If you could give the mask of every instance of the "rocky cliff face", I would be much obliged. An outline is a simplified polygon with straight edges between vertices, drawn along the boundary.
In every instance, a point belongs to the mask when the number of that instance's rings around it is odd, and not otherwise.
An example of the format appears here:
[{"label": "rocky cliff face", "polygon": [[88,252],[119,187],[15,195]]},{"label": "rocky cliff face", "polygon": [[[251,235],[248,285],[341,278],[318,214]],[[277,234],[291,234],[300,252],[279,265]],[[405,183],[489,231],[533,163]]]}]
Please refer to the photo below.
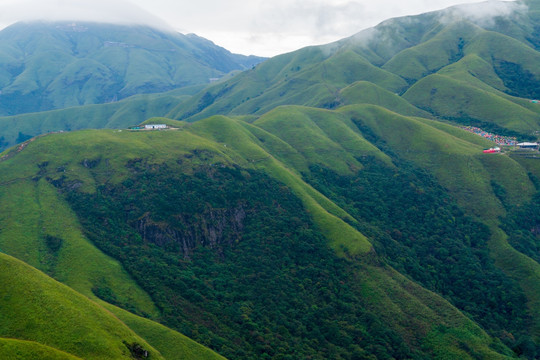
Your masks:
[{"label": "rocky cliff face", "polygon": [[154,244],[161,247],[173,246],[178,248],[187,259],[197,246],[204,246],[221,251],[222,246],[231,244],[241,239],[244,222],[246,215],[246,211],[242,205],[236,207],[228,209],[217,209],[208,207],[205,212],[198,214],[179,214],[174,216],[175,221],[174,224],[167,222],[158,222],[153,220],[151,213],[145,213],[134,225],[144,242]]}]

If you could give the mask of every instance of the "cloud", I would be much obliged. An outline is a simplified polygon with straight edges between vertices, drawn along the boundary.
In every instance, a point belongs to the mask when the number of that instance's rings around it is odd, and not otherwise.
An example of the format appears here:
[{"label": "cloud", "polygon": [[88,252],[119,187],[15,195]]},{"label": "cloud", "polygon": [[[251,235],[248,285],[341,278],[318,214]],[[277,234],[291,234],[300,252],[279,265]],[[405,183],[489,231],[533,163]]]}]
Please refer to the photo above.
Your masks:
[{"label": "cloud", "polygon": [[[16,21],[41,19],[52,20],[83,21],[95,21],[125,24],[143,24],[165,29],[168,23],[177,31],[184,33],[194,33],[207,38],[234,52],[270,56],[294,50],[304,46],[325,44],[350,36],[362,30],[376,25],[384,20],[398,16],[412,15],[443,8],[457,3],[470,2],[478,2],[479,0],[285,0],[230,0],[226,1],[218,0],[177,1],[172,0],[9,0],[0,0],[0,24],[5,26]],[[165,20],[160,20],[151,13]],[[499,5],[495,3],[497,10]]]},{"label": "cloud", "polygon": [[273,2],[270,4],[266,4],[261,8],[257,17],[253,20],[252,29],[273,30],[279,29],[284,32],[309,33],[317,37],[321,35],[346,32],[350,31],[350,27],[358,27],[358,19],[361,19],[365,13],[366,8],[362,3],[355,1],[342,2],[322,1],[313,1],[306,1],[284,2],[277,5]]},{"label": "cloud", "polygon": [[526,13],[528,9],[527,5],[521,2],[512,2],[488,1],[486,2],[460,5],[454,6],[447,9],[441,13],[440,22],[445,23],[452,22],[457,20],[464,19],[468,20],[482,27],[489,27],[494,25],[497,18],[509,18],[517,15]]},{"label": "cloud", "polygon": [[5,25],[19,21],[45,20],[50,21],[82,21],[124,24],[128,25],[137,24],[153,26],[162,29],[173,29],[167,24],[162,20],[137,6],[131,3],[120,0],[94,0],[90,1],[82,0],[58,0],[36,1],[17,1],[7,2],[4,0],[0,6],[0,23]]}]

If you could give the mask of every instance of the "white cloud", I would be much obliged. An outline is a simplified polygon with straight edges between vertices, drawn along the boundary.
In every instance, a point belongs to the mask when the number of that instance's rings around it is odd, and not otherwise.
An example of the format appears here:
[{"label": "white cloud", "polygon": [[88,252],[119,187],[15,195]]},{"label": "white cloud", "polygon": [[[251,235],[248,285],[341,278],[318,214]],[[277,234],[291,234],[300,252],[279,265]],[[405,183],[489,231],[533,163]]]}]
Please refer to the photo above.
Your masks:
[{"label": "white cloud", "polygon": [[497,17],[501,17],[506,18],[514,15],[517,13],[525,13],[528,8],[524,3],[493,1],[481,3],[467,4],[455,6],[448,9],[442,14],[441,21],[446,22],[450,22],[459,19],[466,19],[480,26],[491,26]]},{"label": "white cloud", "polygon": [[0,24],[8,24],[18,21],[40,20],[57,21],[91,21],[108,23],[129,24],[140,24],[149,25],[163,29],[167,28],[171,29],[171,26],[166,24],[164,20],[137,6],[132,3],[121,0],[94,0],[90,1],[78,0],[55,0],[37,1],[33,0],[19,1],[10,1],[2,0],[0,3]]},{"label": "white cloud", "polygon": [[350,36],[391,17],[417,14],[440,9],[460,3],[475,3],[479,0],[293,0],[228,0],[200,0],[194,1],[178,0],[27,0],[22,2],[14,0],[0,0],[0,24],[45,17],[50,20],[86,20],[123,23],[140,23],[163,27],[167,22],[177,31],[185,33],[194,33],[207,38],[234,52],[270,56],[297,49],[301,47],[326,43]]}]

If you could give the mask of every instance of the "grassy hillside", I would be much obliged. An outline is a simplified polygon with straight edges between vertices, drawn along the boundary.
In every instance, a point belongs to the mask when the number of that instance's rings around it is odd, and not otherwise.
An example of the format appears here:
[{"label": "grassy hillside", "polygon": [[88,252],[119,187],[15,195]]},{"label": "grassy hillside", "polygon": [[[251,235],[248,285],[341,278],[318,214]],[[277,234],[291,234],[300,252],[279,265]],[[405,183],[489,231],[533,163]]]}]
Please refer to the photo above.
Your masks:
[{"label": "grassy hillside", "polygon": [[118,262],[104,255],[91,244],[83,233],[78,220],[65,202],[58,198],[54,186],[44,181],[35,182],[29,179],[10,184],[4,184],[0,191],[0,200],[5,210],[2,216],[4,226],[0,238],[0,249],[47,273],[58,280],[63,282],[85,295],[93,297],[105,291],[114,296],[117,303],[141,314],[156,315],[157,310],[148,295],[135,283]]},{"label": "grassy hillside", "polygon": [[18,342],[11,340],[1,340],[2,346],[8,353],[8,357],[23,352],[36,358],[42,355],[52,358],[119,359],[133,359],[129,349],[125,344],[138,344],[152,354],[152,358],[162,359],[162,356],[121,322],[104,309],[68,287],[53,280],[22,262],[4,254],[0,254],[1,281],[5,294],[0,300],[2,304],[0,314],[1,323],[0,332],[2,338],[25,340],[25,342]]},{"label": "grassy hillside", "polygon": [[118,102],[108,104],[79,106],[66,109],[4,117],[0,117],[0,151],[38,135],[52,132],[77,130],[91,128],[124,128],[141,123],[150,117],[163,116],[179,103],[185,100],[202,88],[202,86],[196,86],[159,94],[141,95],[136,95]]},{"label": "grassy hillside", "polygon": [[[531,312],[531,332],[536,338],[538,333],[538,310],[537,300],[540,265],[532,259],[517,251],[508,244],[506,234],[499,229],[499,218],[507,215],[507,209],[525,205],[537,191],[530,180],[527,171],[511,158],[504,156],[490,157],[480,153],[480,148],[475,145],[464,143],[465,137],[452,129],[451,134],[457,137],[450,137],[444,133],[425,126],[426,122],[416,123],[397,116],[388,114],[384,116],[384,110],[373,108],[369,110],[351,107],[344,109],[363,125],[367,125],[375,138],[381,140],[401,157],[410,160],[433,173],[442,185],[449,189],[453,196],[466,211],[482,220],[490,228],[491,238],[487,244],[497,265],[520,284],[529,301],[528,305]],[[438,124],[437,129],[447,130]],[[504,194],[501,198],[501,188]]]},{"label": "grassy hillside", "polygon": [[[332,44],[310,47],[279,56],[252,67],[232,78],[225,77],[189,98],[165,95],[148,102],[140,99],[124,106],[109,104],[57,113],[30,114],[26,117],[0,118],[0,148],[6,148],[31,136],[51,131],[111,127],[119,128],[155,116],[165,116],[179,120],[195,121],[216,115],[239,116],[261,116],[279,106],[296,105],[333,109],[349,105],[365,103],[382,106],[402,114],[443,119],[518,136],[524,140],[534,140],[534,132],[539,130],[540,106],[530,101],[540,96],[536,90],[539,76],[536,65],[540,59],[535,30],[540,24],[532,5],[527,12],[519,2],[494,7],[494,16],[483,19],[474,15],[474,5],[462,6],[422,15],[388,20],[373,28]],[[81,24],[82,32],[74,32],[70,25],[43,31],[54,44],[57,55],[54,60],[38,60],[44,63],[66,63],[65,76],[55,80],[60,101],[71,101],[61,106],[96,103],[85,99],[81,92],[88,92],[90,97],[102,94],[104,90],[95,91],[90,73],[110,81],[116,76],[124,77],[126,82],[117,89],[115,100],[140,92],[156,92],[200,82],[192,81],[177,82],[183,76],[195,76],[198,72],[177,64],[181,55],[198,56],[196,67],[223,69],[238,58],[222,50],[213,52],[211,44],[199,38],[176,36],[159,36],[151,29],[138,29],[141,33],[137,41],[123,30],[116,31],[115,39],[104,40],[110,28],[95,29],[89,24]],[[7,43],[5,53],[6,69],[0,79],[16,75],[18,80],[3,90],[1,98],[12,106],[27,103],[40,86],[54,76],[54,71],[43,71],[37,80],[34,72],[20,66],[20,51]],[[37,41],[29,39],[18,26],[5,33],[25,43],[28,48],[38,51],[40,47]],[[66,41],[71,38],[75,41],[84,39],[76,53],[65,55],[62,51]],[[9,95],[20,88],[28,88],[23,95]],[[81,86],[76,90],[60,85],[66,83]],[[205,72],[204,79],[221,77]],[[178,72],[168,71],[164,64],[168,64]],[[75,116],[74,111],[84,113],[83,117]],[[168,77],[163,84],[156,80]],[[245,68],[245,60],[238,67]]]},{"label": "grassy hillside", "polygon": [[9,339],[0,339],[0,350],[4,358],[8,360],[31,359],[58,360],[74,360],[79,358],[61,351],[34,342]]},{"label": "grassy hillside", "polygon": [[210,79],[222,77],[232,71],[248,68],[260,62],[262,58],[244,56],[233,54],[200,37],[158,30],[142,26],[123,26],[93,23],[52,23],[30,22],[13,24],[0,32],[0,48],[5,55],[1,58],[4,71],[0,77],[0,115],[11,115],[93,104],[113,102],[136,94],[162,92],[181,87],[210,83]]},{"label": "grassy hillside", "polygon": [[[537,139],[540,123],[540,107],[537,103],[539,44],[536,40],[540,23],[535,0],[525,9],[519,2],[460,6],[438,12],[390,20],[343,41],[281,55],[194,93],[177,91],[160,95],[146,95],[114,103],[6,119],[6,143],[23,142],[26,132],[42,133],[47,128],[121,127],[142,121],[166,123],[177,129],[160,131],[89,130],[51,134],[27,141],[0,154],[0,248],[103,304],[166,358],[176,354],[218,356],[186,340],[181,333],[229,358],[252,359],[333,358],[480,359],[537,358],[540,353],[540,271],[539,210],[540,168],[537,151],[517,151],[505,145],[500,154],[485,154],[482,150],[497,144],[454,125],[473,125],[498,135],[516,136],[519,141]],[[44,72],[37,82],[25,74],[15,83],[34,86],[51,74]],[[488,18],[475,16],[484,6],[505,11]],[[80,65],[83,71],[107,72],[91,61]],[[105,50],[116,55],[134,49],[114,45]],[[11,65],[16,57],[11,48],[2,57]],[[68,120],[80,112],[89,123]],[[146,52],[142,64],[159,60]],[[11,67],[0,71],[0,79],[7,78]],[[124,71],[135,74],[142,69],[135,67]],[[58,53],[57,62],[68,61]],[[140,86],[136,80],[125,88]]]},{"label": "grassy hillside", "polygon": [[372,83],[364,81],[358,81],[340,90],[340,98],[343,105],[360,104],[370,104],[380,106],[403,115],[430,118],[429,113],[421,110],[412,105],[403,98],[380,87]]},{"label": "grassy hillside", "polygon": [[428,40],[417,45],[406,49],[397,54],[382,67],[385,69],[399,75],[410,82],[414,82],[458,60],[464,56],[465,50],[465,44],[469,42],[481,29],[468,22],[458,22],[444,28]]},{"label": "grassy hillside", "polygon": [[146,340],[149,344],[160,352],[166,360],[172,360],[190,359],[205,360],[211,360],[215,359],[224,360],[225,358],[207,348],[202,346],[189,338],[156,322],[140,317],[122,309],[102,301],[98,302],[112,313],[135,332]]},{"label": "grassy hillside", "polygon": [[238,115],[256,114],[260,116],[281,105],[299,105],[330,109],[348,105],[367,103],[382,106],[402,114],[451,120],[459,123],[484,127],[532,140],[532,133],[539,130],[540,108],[529,101],[538,97],[534,90],[540,78],[535,67],[540,58],[537,50],[531,44],[538,21],[534,11],[524,12],[519,4],[509,4],[510,12],[493,15],[498,21],[486,21],[474,16],[474,9],[464,6],[416,16],[390,20],[342,41],[319,47],[310,47],[274,58],[231,80],[218,85],[211,86],[192,98],[179,105],[167,115],[173,118],[192,121],[219,114]]},{"label": "grassy hillside", "polygon": [[[25,183],[27,176],[41,188],[57,187],[55,204],[66,202],[79,219],[84,233],[100,250],[117,259],[160,308],[159,320],[229,357],[258,358],[264,354],[304,353],[345,358],[353,353],[416,357],[454,352],[465,359],[475,353],[484,358],[510,357],[511,351],[495,337],[499,327],[514,331],[518,326],[504,317],[489,320],[466,317],[457,307],[469,306],[466,296],[450,296],[443,289],[464,275],[436,280],[444,287],[429,285],[430,278],[416,278],[428,291],[390,268],[386,261],[414,278],[418,276],[391,255],[383,237],[372,231],[386,229],[355,210],[359,203],[341,202],[336,181],[323,186],[318,168],[347,178],[372,173],[374,161],[395,175],[395,190],[404,185],[432,188],[434,184],[408,179],[396,166],[393,156],[383,153],[371,137],[378,132],[386,137],[386,131],[366,121],[371,115],[379,112],[377,126],[402,126],[401,136],[408,138],[405,128],[430,142],[428,154],[453,143],[452,156],[473,156],[482,147],[466,140],[471,134],[462,132],[452,135],[442,129],[368,105],[336,112],[299,107],[280,107],[251,124],[224,117],[213,117],[173,131],[140,132],[90,131],[48,135],[30,143],[21,151],[0,164],[0,172],[8,190]],[[154,324],[111,307],[109,308],[166,357],[168,347]],[[473,253],[466,263],[485,262],[479,275],[517,286],[494,269],[485,254]],[[125,307],[119,300],[121,293],[112,286],[99,289],[94,295]],[[504,293],[481,284],[472,287],[508,303],[520,304],[520,300],[504,298]],[[38,247],[55,247],[53,242],[37,235],[28,235]],[[320,334],[302,327],[314,315]],[[341,313],[316,310],[340,303]],[[18,202],[20,211],[30,211],[30,198]],[[365,334],[355,348],[351,336],[358,331]],[[517,319],[527,319],[523,309],[513,304]],[[331,335],[341,320],[350,324],[341,328],[339,337]],[[326,290],[306,286],[310,281],[318,281]],[[267,273],[277,280],[270,285],[260,274]],[[269,341],[252,342],[253,331]],[[1,225],[8,229],[11,216],[8,211]],[[308,147],[301,136],[318,140]],[[39,228],[40,221],[28,222],[27,228]],[[5,240],[2,250],[12,252],[10,242]],[[324,349],[314,345],[313,340],[329,344]],[[384,341],[386,350],[375,347],[376,341]],[[388,139],[388,144],[398,152],[399,146]],[[261,234],[260,225],[273,219]],[[462,239],[464,233],[457,232],[452,239]],[[277,295],[288,291],[288,301]],[[344,337],[346,341],[338,344],[332,340]],[[460,227],[478,226],[466,221]],[[364,186],[365,191],[374,187],[376,182]],[[518,286],[513,296],[523,296]],[[430,266],[445,266],[443,260]],[[475,321],[481,321],[489,335]],[[442,268],[433,274],[446,274]],[[237,281],[232,274],[243,274]],[[420,261],[415,267],[427,266]]]},{"label": "grassy hillside", "polygon": [[520,133],[529,134],[539,128],[540,115],[497,94],[483,90],[447,76],[435,74],[427,77],[418,82],[404,94],[404,98],[418,107],[431,112],[435,115],[444,118],[455,119],[466,124],[492,124],[501,129],[506,129]]}]

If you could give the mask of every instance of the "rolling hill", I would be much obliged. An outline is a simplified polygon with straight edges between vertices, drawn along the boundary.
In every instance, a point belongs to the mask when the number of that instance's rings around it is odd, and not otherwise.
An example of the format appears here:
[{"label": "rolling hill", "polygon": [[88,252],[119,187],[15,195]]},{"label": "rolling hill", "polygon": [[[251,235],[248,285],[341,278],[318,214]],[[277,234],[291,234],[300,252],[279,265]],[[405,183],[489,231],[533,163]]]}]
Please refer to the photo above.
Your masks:
[{"label": "rolling hill", "polygon": [[95,23],[67,23],[28,22],[14,24],[0,31],[0,115],[11,115],[57,109],[76,106],[114,102],[136,94],[163,92],[187,86],[206,84],[233,71],[247,69],[264,59],[256,57],[233,54],[207,40],[192,34],[187,35],[159,30],[144,26],[125,26]]},{"label": "rolling hill", "polygon": [[[179,350],[194,358],[217,357],[203,345],[230,359],[536,359],[540,354],[540,156],[536,150],[520,150],[506,144],[498,154],[482,153],[496,143],[463,129],[463,125],[480,127],[498,136],[514,136],[521,140],[537,140],[540,123],[540,106],[532,100],[539,98],[540,0],[515,2],[493,2],[460,6],[412,17],[393,19],[338,42],[277,56],[239,74],[203,88],[180,89],[161,94],[139,95],[112,103],[0,118],[0,129],[6,129],[5,146],[22,142],[0,154],[0,250],[0,258],[37,275],[29,276],[85,299],[85,304],[100,304],[125,324],[126,333],[114,332],[101,349],[126,352],[121,339],[142,345],[169,360]],[[1,336],[0,347],[60,358],[85,355],[86,344],[60,346],[44,327],[33,331],[16,329],[8,322]],[[166,123],[170,129],[157,131],[128,131],[124,126],[155,116],[143,123]],[[16,311],[23,324],[32,319],[7,296],[0,315]],[[59,317],[55,326],[67,327],[69,314]],[[25,288],[8,275],[5,279],[18,287],[15,297]],[[72,130],[99,127],[109,129],[62,132],[64,126]],[[30,297],[26,306],[36,306],[37,300]],[[84,305],[66,306],[68,312]]]},{"label": "rolling hill", "polygon": [[[4,359],[140,359],[147,351],[147,358],[156,359],[223,359],[220,356],[186,338],[147,319],[138,318],[134,315],[122,316],[119,310],[111,310],[126,322],[121,321],[109,311],[68,287],[53,280],[44,274],[24,263],[4,254],[0,254],[1,280],[3,288],[0,316],[2,323],[0,330],[0,347]],[[135,331],[149,338],[149,342],[137,335]],[[171,344],[164,346],[162,341],[165,337]],[[156,348],[168,356],[164,358]],[[150,343],[156,343],[155,348]],[[130,328],[124,324],[129,323]]]},{"label": "rolling hill", "polygon": [[[511,206],[525,205],[537,191],[527,174],[530,169],[504,155],[489,159],[480,150],[490,143],[465,131],[430,120],[402,116],[375,105],[353,105],[334,111],[295,106],[279,107],[251,123],[219,115],[190,124],[168,120],[177,130],[136,132],[108,130],[53,134],[34,140],[0,163],[0,179],[3,187],[2,204],[17,204],[17,211],[6,211],[1,223],[0,248],[24,258],[31,248],[37,250],[36,257],[25,260],[83,292],[85,283],[92,283],[88,295],[140,313],[142,306],[126,299],[122,275],[108,272],[108,278],[84,271],[77,277],[64,275],[63,259],[74,261],[85,254],[69,252],[76,243],[73,233],[119,263],[159,310],[145,314],[230,358],[261,358],[287,355],[344,358],[352,356],[439,357],[448,354],[462,358],[506,358],[517,352],[530,356],[540,328],[537,321],[538,265],[531,257],[512,248],[498,218],[513,213]],[[15,217],[36,212],[36,216],[25,216],[26,245],[10,241],[21,227]],[[51,216],[69,221],[73,226],[46,219]],[[508,178],[497,175],[510,167],[514,169]],[[504,202],[497,196],[496,189],[506,190]],[[519,261],[503,264],[512,253]]]},{"label": "rolling hill", "polygon": [[63,109],[3,117],[0,117],[0,150],[4,150],[9,147],[38,135],[54,132],[69,131],[91,128],[124,128],[141,123],[150,117],[164,116],[181,102],[201,90],[205,85],[183,88],[163,93],[135,95],[117,102],[105,104],[99,104],[79,106]]},{"label": "rolling hill", "polygon": [[[280,105],[299,105],[330,109],[356,103],[366,103],[383,106],[402,114],[436,118],[458,124],[479,126],[503,134],[533,140],[539,126],[540,105],[530,102],[540,97],[537,87],[540,43],[537,39],[537,30],[540,26],[537,0],[464,5],[426,14],[388,20],[377,26],[332,44],[310,47],[275,57],[250,69],[262,59],[238,60],[238,66],[231,65],[231,57],[239,59],[223,50],[213,52],[206,41],[189,36],[163,34],[147,28],[117,28],[106,26],[94,29],[89,25],[80,25],[84,32],[75,32],[72,25],[19,24],[5,31],[27,39],[27,29],[45,28],[50,40],[62,49],[81,37],[89,36],[92,41],[70,55],[48,59],[50,52],[44,54],[40,63],[84,57],[91,58],[109,69],[115,76],[105,76],[109,82],[117,78],[122,83],[108,99],[88,100],[84,92],[107,94],[109,90],[97,90],[91,85],[80,87],[81,81],[51,80],[45,93],[59,98],[57,106],[36,107],[33,111],[118,100],[139,92],[160,92],[192,84],[207,84],[210,77],[219,77],[234,69],[249,69],[232,78],[223,77],[221,81],[197,93],[197,88],[154,96],[157,106],[148,109],[137,100],[131,105],[106,104],[102,106],[76,107],[65,112],[0,117],[0,150],[33,136],[54,131],[109,127],[121,128],[152,116],[166,116],[175,119],[193,121],[214,115],[261,115]],[[12,107],[21,101],[28,104],[24,96],[11,97],[20,82],[28,88],[22,92],[28,94],[46,81],[32,78],[32,71],[18,73],[16,83],[6,85],[16,77],[4,74],[6,89],[2,90],[6,106]],[[130,31],[140,31],[137,42],[129,42]],[[52,71],[40,71],[40,76],[56,77],[61,75]],[[180,61],[186,61],[197,69],[211,69],[215,72],[192,70]],[[41,54],[35,42],[26,40],[27,46]],[[193,95],[188,97],[170,99],[172,94]],[[17,53],[10,44],[5,54]],[[171,50],[148,54],[158,48]],[[71,68],[84,69],[86,65],[78,64]],[[200,45],[185,45],[189,39]],[[15,67],[6,62],[5,71]],[[143,58],[149,63],[132,63]],[[31,104],[39,104],[43,99],[39,100],[33,99]],[[73,112],[81,113],[82,117],[72,116]],[[155,70],[151,64],[158,64]]]},{"label": "rolling hill", "polygon": [[[539,128],[540,108],[530,102],[540,96],[537,92],[539,76],[537,64],[540,60],[536,29],[540,27],[537,0],[507,3],[463,5],[432,13],[389,20],[341,41],[323,46],[301,49],[295,52],[278,56],[229,80],[213,86],[178,105],[168,116],[177,119],[193,121],[216,114],[242,115],[249,114],[261,115],[279,105],[300,105],[331,109],[353,103],[368,103],[385,107],[396,100],[394,95],[401,95],[401,106],[389,108],[408,116],[414,112],[421,117],[434,117],[463,124],[487,126],[509,134],[514,133],[526,138]],[[388,91],[384,95],[349,98],[342,93],[359,83],[378,87]],[[476,14],[492,14],[481,17]]]}]

